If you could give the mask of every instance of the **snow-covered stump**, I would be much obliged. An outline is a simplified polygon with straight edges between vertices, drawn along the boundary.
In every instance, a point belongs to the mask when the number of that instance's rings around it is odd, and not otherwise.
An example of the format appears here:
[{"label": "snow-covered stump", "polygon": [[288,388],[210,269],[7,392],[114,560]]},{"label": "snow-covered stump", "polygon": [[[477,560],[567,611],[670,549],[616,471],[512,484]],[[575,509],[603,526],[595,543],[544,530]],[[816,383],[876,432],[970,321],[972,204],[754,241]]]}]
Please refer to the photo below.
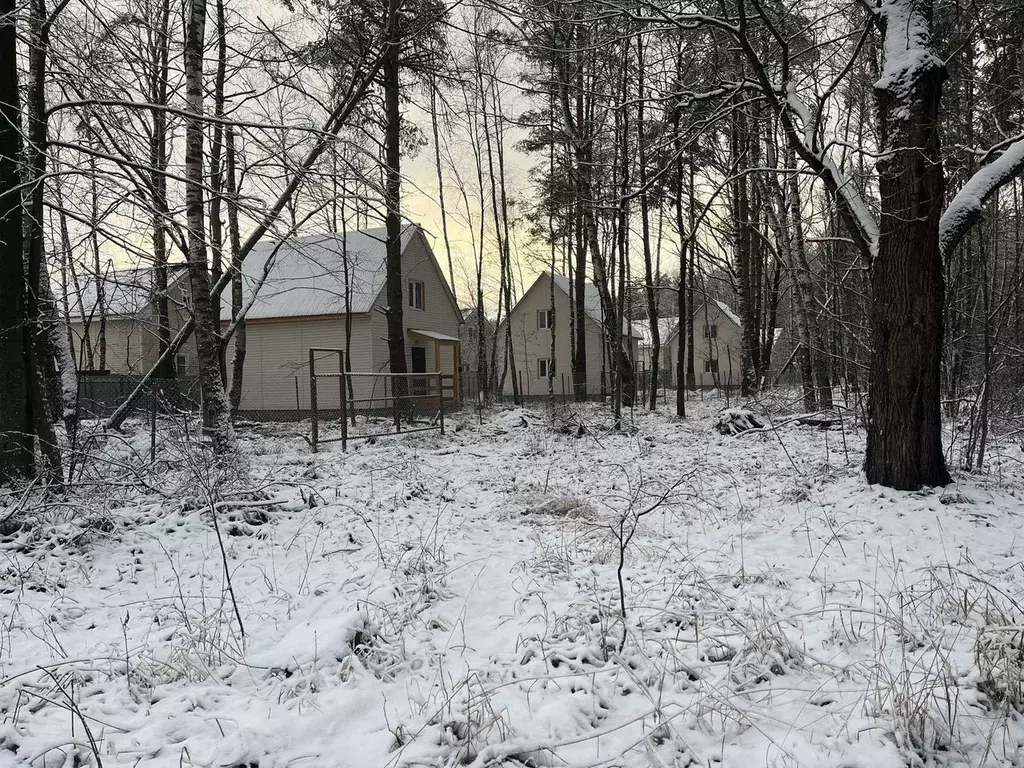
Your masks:
[{"label": "snow-covered stump", "polygon": [[765,422],[751,410],[742,408],[728,408],[721,411],[715,424],[715,429],[723,435],[735,436],[747,431],[755,429],[759,430],[764,428]]}]

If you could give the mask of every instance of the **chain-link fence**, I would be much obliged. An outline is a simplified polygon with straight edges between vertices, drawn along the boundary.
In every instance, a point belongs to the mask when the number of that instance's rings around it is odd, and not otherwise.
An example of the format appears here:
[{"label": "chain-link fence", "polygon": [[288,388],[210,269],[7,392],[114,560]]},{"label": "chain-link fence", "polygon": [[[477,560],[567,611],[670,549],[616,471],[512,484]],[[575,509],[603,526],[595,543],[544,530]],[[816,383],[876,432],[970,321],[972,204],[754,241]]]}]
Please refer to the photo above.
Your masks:
[{"label": "chain-link fence", "polygon": [[[77,406],[79,419],[106,418],[115,412],[143,382],[144,376],[138,375],[80,373],[78,377]],[[142,396],[136,399],[133,410],[137,413],[148,414],[154,411],[161,413],[198,410],[201,401],[198,376],[186,376],[173,379],[151,379],[143,385]]]}]

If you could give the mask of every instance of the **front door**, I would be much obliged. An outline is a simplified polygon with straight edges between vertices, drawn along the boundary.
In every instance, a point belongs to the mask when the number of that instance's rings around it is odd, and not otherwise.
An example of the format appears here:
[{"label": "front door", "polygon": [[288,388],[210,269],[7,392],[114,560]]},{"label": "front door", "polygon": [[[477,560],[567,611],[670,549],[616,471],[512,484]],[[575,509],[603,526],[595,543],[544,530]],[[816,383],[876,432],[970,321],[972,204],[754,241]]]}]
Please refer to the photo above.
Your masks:
[{"label": "front door", "polygon": [[[412,374],[424,374],[427,372],[426,361],[426,348],[422,347],[412,347],[411,352]],[[417,377],[412,379],[412,396],[423,396],[429,393],[429,383],[426,377]]]},{"label": "front door", "polygon": [[426,349],[423,347],[412,347],[411,351],[412,373],[417,374],[427,373],[426,362]]}]

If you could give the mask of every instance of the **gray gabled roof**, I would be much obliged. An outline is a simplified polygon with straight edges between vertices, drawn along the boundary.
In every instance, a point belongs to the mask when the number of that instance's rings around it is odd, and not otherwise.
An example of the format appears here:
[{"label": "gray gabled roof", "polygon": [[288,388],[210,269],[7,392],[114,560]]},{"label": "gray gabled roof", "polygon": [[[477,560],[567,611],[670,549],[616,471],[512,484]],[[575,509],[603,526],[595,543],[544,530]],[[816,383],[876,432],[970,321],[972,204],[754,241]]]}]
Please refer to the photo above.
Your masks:
[{"label": "gray gabled roof", "polygon": [[[248,304],[257,289],[256,297],[246,316],[249,320],[287,317],[368,313],[386,283],[386,227],[357,231],[311,235],[258,243],[243,261],[243,303]],[[221,320],[230,320],[230,291],[226,289],[222,296]],[[414,225],[406,225],[401,238],[403,251],[419,229]]]},{"label": "gray gabled roof", "polygon": [[[597,286],[588,278],[585,282],[584,301],[584,313],[603,328],[604,322],[600,293]],[[568,297],[572,297],[574,292],[567,277],[559,274],[554,274],[553,279],[556,287]],[[629,320],[623,320],[622,335],[629,335]],[[546,270],[543,274],[550,274]]]},{"label": "gray gabled roof", "polygon": [[[100,281],[103,291],[103,302],[107,317],[148,317],[151,313],[154,269],[149,266],[111,271],[101,276]],[[72,292],[68,297],[70,319],[74,321],[99,317],[99,291],[95,275],[79,276],[81,297]],[[168,289],[174,287],[177,282],[187,278],[187,264],[178,263],[168,265]]]}]

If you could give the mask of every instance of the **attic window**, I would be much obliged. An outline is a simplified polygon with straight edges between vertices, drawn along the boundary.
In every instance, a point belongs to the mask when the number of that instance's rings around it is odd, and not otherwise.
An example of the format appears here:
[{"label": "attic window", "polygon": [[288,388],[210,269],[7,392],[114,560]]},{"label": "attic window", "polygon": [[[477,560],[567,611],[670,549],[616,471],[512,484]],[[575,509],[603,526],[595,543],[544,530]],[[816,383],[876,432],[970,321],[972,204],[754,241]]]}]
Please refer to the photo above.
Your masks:
[{"label": "attic window", "polygon": [[408,281],[408,306],[413,309],[424,310],[424,283],[420,281]]},{"label": "attic window", "polygon": [[711,339],[717,339],[717,325],[713,324],[709,325],[704,325],[704,337]]},{"label": "attic window", "polygon": [[552,317],[553,313],[551,309],[537,310],[537,325],[538,329],[550,329],[553,325],[553,319]]}]

